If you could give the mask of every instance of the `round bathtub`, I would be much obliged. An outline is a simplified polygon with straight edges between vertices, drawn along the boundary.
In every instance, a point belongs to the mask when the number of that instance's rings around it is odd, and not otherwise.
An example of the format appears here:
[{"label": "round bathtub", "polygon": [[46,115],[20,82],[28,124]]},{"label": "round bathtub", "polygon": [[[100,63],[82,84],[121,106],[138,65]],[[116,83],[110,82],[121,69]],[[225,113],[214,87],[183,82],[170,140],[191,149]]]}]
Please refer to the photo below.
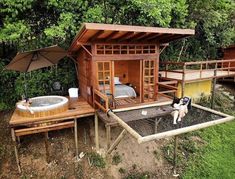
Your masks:
[{"label": "round bathtub", "polygon": [[30,105],[27,105],[25,101],[21,101],[16,104],[16,108],[18,113],[20,116],[29,117],[40,117],[58,114],[58,113],[66,111],[68,108],[68,100],[66,97],[60,96],[42,96],[38,97],[30,98]]}]

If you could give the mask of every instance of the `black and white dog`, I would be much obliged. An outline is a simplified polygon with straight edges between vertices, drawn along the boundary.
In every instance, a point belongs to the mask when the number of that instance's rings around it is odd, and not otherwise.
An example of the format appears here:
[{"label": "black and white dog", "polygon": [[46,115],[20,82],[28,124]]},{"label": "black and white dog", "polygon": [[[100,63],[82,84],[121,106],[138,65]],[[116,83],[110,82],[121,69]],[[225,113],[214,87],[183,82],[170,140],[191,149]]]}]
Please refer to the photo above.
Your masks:
[{"label": "black and white dog", "polygon": [[182,119],[188,112],[191,108],[191,98],[187,97],[179,98],[174,97],[173,101],[171,105],[173,108],[174,109],[172,113],[170,114],[172,115],[174,120],[173,119],[173,124],[177,124],[177,120],[179,123]]}]

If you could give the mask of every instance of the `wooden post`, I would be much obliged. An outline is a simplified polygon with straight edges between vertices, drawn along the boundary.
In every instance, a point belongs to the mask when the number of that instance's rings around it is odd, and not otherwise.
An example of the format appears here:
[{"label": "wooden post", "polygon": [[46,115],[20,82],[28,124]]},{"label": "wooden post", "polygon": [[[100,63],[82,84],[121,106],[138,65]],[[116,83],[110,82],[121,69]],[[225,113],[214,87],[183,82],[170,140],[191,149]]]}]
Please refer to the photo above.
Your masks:
[{"label": "wooden post", "polygon": [[158,125],[162,119],[161,116],[158,120],[158,118],[155,118],[155,131],[154,129],[155,135],[157,133],[157,129]]},{"label": "wooden post", "polygon": [[123,137],[125,136],[126,132],[126,131],[124,128],[122,131],[114,142],[109,149],[108,148],[107,154],[110,154],[114,149],[120,142]]},{"label": "wooden post", "polygon": [[185,89],[185,81],[186,77],[185,79],[186,71],[186,66],[184,63],[183,70],[183,75],[182,73],[183,77],[182,75],[181,89],[182,87],[181,92],[181,97],[184,97]]},{"label": "wooden post", "polygon": [[14,144],[14,148],[16,160],[17,165],[19,173],[21,173],[21,167],[18,154],[17,142],[16,139],[15,132],[13,128],[11,128],[11,132],[12,138]]},{"label": "wooden post", "polygon": [[48,132],[45,132],[44,135],[45,146],[46,152],[46,160],[48,164],[50,161],[49,150],[48,137]]},{"label": "wooden post", "polygon": [[99,149],[99,142],[98,129],[98,116],[96,112],[95,115],[95,142],[97,152]]},{"label": "wooden post", "polygon": [[202,61],[200,64],[200,78],[202,78]]},{"label": "wooden post", "polygon": [[177,175],[176,166],[177,168],[177,155],[178,141],[178,136],[175,136],[174,141],[174,149],[173,164],[173,175]]},{"label": "wooden post", "polygon": [[[174,167],[173,165],[173,174],[176,175],[176,171],[177,165],[176,167],[177,163],[177,156],[178,140],[178,135],[176,135],[174,139],[174,150],[173,163]],[[186,76],[185,78],[186,72],[186,64],[184,64],[183,69],[182,83],[181,84],[182,89],[181,93],[181,97],[184,97],[185,93],[185,82]],[[182,127],[182,124],[180,124],[180,127]]]},{"label": "wooden post", "polygon": [[77,123],[77,118],[74,118],[74,130],[75,144],[75,152],[77,158],[78,156],[78,136]]},{"label": "wooden post", "polygon": [[111,148],[110,147],[111,139],[111,126],[109,125],[104,126],[106,127],[106,135],[107,149]]},{"label": "wooden post", "polygon": [[216,82],[217,70],[217,62],[216,65],[214,72],[214,77],[212,83],[212,87],[211,102],[211,109],[214,109],[214,105],[215,91]]}]

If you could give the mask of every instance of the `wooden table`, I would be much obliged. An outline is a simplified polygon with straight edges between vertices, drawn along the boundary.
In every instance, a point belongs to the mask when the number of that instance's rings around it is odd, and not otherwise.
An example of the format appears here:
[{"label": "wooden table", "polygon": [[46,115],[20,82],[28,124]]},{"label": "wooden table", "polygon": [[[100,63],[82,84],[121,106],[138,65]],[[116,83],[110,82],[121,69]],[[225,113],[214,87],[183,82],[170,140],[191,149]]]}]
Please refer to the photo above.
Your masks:
[{"label": "wooden table", "polygon": [[69,108],[67,111],[59,113],[59,114],[49,116],[32,118],[28,117],[22,117],[17,114],[16,109],[14,112],[11,118],[9,123],[10,123],[12,139],[14,143],[14,147],[16,159],[17,164],[19,172],[21,172],[20,159],[19,161],[18,152],[18,143],[16,139],[18,139],[22,136],[34,134],[39,133],[45,133],[45,138],[46,156],[48,161],[48,142],[47,140],[49,131],[57,130],[74,127],[75,141],[76,155],[78,155],[78,147],[77,124],[77,119],[89,116],[93,116],[95,114],[95,110],[88,104],[86,100],[81,97],[74,99],[69,99]]}]

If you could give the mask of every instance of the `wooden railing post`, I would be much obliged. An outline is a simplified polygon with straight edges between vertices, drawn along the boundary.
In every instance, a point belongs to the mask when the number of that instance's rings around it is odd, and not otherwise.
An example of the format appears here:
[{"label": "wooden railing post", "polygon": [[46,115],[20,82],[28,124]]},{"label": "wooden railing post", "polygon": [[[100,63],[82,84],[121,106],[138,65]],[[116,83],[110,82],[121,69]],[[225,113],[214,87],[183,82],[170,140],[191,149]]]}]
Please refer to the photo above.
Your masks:
[{"label": "wooden railing post", "polygon": [[186,66],[188,65],[184,64],[183,69],[182,77],[181,88],[182,86],[181,93],[181,97],[184,97],[185,89],[184,90],[185,86],[185,82],[186,76],[185,78],[186,73],[186,69],[187,67]]},{"label": "wooden railing post", "polygon": [[200,64],[200,78],[202,78],[202,61]]},{"label": "wooden railing post", "polygon": [[[109,100],[107,96],[99,91],[95,89],[94,92],[94,102],[95,106],[99,106],[97,107],[99,108],[105,112],[107,112],[107,111],[109,108]],[[104,105],[103,107],[100,103],[100,101],[96,101],[95,96],[96,98],[96,95],[104,101]]]},{"label": "wooden railing post", "polygon": [[214,104],[215,92],[216,80],[217,72],[217,68],[218,64],[216,62],[214,72],[214,76],[212,84],[212,88],[211,101],[211,108],[213,109],[214,108]]}]

